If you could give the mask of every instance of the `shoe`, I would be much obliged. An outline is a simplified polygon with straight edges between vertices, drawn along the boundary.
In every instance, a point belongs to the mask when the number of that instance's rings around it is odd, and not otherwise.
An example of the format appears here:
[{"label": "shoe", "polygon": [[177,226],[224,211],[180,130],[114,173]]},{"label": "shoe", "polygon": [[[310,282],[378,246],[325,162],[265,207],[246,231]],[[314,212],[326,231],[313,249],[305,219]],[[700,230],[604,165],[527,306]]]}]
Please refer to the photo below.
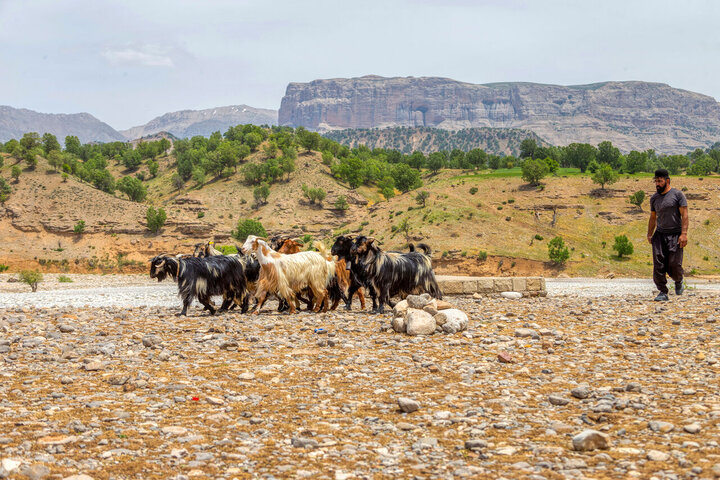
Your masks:
[{"label": "shoe", "polygon": [[660,292],[655,298],[654,301],[669,301],[669,299],[667,293]]},{"label": "shoe", "polygon": [[675,292],[678,296],[683,294],[685,290],[685,286],[683,281],[679,282],[676,282],[675,285]]}]

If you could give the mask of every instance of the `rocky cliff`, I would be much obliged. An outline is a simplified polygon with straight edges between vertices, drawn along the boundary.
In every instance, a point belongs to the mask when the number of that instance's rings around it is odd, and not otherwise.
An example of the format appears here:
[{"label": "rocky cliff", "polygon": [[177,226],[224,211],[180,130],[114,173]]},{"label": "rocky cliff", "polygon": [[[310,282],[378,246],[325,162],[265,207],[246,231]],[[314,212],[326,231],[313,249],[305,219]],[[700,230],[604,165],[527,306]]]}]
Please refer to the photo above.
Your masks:
[{"label": "rocky cliff", "polygon": [[215,131],[225,132],[231,126],[235,126],[240,124],[277,125],[277,111],[273,110],[256,108],[245,105],[235,105],[202,110],[186,110],[168,113],[154,119],[144,125],[131,128],[120,132],[127,138],[131,140],[164,131],[172,134],[179,138],[190,137],[197,135],[208,136]]},{"label": "rocky cliff", "polygon": [[0,141],[4,142],[13,138],[20,139],[26,132],[49,133],[54,134],[62,144],[66,135],[75,135],[84,143],[94,141],[99,142],[124,141],[125,137],[109,126],[88,113],[68,114],[47,114],[25,109],[18,109],[7,106],[0,106]]},{"label": "rocky cliff", "polygon": [[704,147],[720,139],[720,105],[711,97],[657,83],[639,82],[606,82],[588,85],[566,86],[525,83],[500,83],[480,85],[459,82],[451,79],[430,77],[395,77],[366,76],[362,78],[317,80],[309,83],[290,83],[282,100],[278,124],[324,131],[336,129],[386,127],[390,126],[431,127],[453,130],[474,127],[519,128],[532,130],[552,144],[563,145],[575,142],[597,143],[609,139],[623,150],[653,148],[662,153],[683,153],[697,147]]}]

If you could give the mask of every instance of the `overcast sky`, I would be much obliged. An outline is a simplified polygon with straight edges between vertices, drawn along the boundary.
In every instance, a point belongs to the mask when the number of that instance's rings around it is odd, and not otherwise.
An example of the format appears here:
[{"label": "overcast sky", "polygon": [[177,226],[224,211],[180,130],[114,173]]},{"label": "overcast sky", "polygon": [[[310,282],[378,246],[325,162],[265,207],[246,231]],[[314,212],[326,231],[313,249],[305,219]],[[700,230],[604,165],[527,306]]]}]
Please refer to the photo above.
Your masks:
[{"label": "overcast sky", "polygon": [[276,1],[208,0],[139,1],[69,0],[0,0],[0,104],[50,113],[88,112],[119,130],[145,123],[156,116],[172,111],[239,104],[278,109],[287,83],[372,74],[387,76],[441,76],[472,83],[520,81],[569,85],[612,80],[639,80],[659,82],[720,98],[720,2],[712,0],[585,1],[537,0],[363,0],[358,2],[299,0]]}]

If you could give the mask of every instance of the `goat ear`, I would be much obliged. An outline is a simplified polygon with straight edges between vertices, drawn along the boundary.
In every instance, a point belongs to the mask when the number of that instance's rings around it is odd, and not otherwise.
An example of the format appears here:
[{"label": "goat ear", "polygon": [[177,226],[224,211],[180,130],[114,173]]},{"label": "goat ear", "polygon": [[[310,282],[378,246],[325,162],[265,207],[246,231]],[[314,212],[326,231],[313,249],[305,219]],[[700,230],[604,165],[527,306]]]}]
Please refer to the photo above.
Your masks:
[{"label": "goat ear", "polygon": [[375,238],[373,237],[368,237],[367,240],[367,244],[370,245],[374,243],[375,242]]}]

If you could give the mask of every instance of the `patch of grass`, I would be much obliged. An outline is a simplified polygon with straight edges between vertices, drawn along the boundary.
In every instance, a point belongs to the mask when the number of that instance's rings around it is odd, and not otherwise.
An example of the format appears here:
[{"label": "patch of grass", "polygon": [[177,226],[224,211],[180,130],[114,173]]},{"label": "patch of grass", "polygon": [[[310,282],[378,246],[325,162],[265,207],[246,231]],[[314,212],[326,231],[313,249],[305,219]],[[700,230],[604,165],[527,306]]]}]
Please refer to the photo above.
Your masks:
[{"label": "patch of grass", "polygon": [[73,280],[69,277],[64,275],[60,275],[58,278],[58,282],[63,283],[73,283]]}]

